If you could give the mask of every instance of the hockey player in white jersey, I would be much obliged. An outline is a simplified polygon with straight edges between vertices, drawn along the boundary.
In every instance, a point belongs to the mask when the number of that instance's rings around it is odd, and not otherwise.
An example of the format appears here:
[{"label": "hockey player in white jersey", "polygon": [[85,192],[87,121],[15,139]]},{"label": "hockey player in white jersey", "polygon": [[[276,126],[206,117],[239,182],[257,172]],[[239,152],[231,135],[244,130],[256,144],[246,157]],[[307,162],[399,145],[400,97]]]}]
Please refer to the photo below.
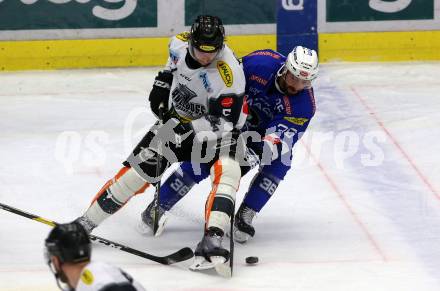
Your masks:
[{"label": "hockey player in white jersey", "polygon": [[[205,204],[205,223],[203,239],[197,246],[196,255],[209,261],[224,262],[229,259],[229,252],[222,245],[223,236],[229,229],[230,219],[234,212],[235,195],[239,185],[241,174],[237,155],[241,155],[243,150],[237,143],[240,131],[246,119],[247,109],[244,97],[245,77],[242,69],[230,48],[224,42],[224,28],[219,17],[205,15],[198,17],[193,24],[189,33],[182,33],[172,38],[169,45],[169,58],[165,69],[158,73],[149,97],[151,109],[162,122],[156,123],[139,143],[125,162],[123,167],[116,176],[105,184],[84,215],[77,219],[90,231],[104,220],[119,209],[133,196],[144,191],[148,185],[157,183],[166,169],[174,162],[183,161],[203,162],[209,165],[212,184],[212,189]],[[165,107],[165,114],[161,114],[161,106]]]},{"label": "hockey player in white jersey", "polygon": [[52,229],[45,241],[45,257],[50,269],[54,274],[58,285],[61,290],[92,291],[145,291],[145,289],[129,275],[119,268],[105,263],[95,262],[91,262],[91,243],[88,234],[81,224],[75,222],[67,224],[59,224]]}]

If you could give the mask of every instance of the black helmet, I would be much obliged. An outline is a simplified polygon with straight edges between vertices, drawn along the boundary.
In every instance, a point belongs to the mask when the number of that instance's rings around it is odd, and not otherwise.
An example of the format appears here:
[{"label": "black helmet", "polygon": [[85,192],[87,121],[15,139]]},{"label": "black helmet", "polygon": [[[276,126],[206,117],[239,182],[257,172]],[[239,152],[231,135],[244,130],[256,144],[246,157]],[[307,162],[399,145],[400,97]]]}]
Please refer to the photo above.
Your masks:
[{"label": "black helmet", "polygon": [[199,15],[191,27],[190,44],[191,46],[196,48],[201,51],[206,52],[213,52],[218,50],[222,48],[225,36],[224,28],[221,19],[215,16],[205,15]]},{"label": "black helmet", "polygon": [[58,257],[61,263],[67,262],[74,263],[89,261],[91,256],[91,243],[88,234],[82,225],[77,222],[71,222],[73,223],[59,224],[53,228],[45,242],[46,253],[48,257],[53,256]]}]

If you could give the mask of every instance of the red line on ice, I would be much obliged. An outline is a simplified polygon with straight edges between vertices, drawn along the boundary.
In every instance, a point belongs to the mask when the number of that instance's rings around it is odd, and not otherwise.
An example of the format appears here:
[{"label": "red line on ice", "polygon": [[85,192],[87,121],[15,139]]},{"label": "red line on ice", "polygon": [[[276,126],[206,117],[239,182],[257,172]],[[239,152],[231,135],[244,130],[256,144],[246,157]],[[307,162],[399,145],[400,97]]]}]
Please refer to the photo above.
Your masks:
[{"label": "red line on ice", "polygon": [[303,145],[310,156],[314,161],[324,176],[338,196],[351,215],[352,217],[365,234],[368,240],[384,262],[388,261],[388,260],[384,253],[381,249],[371,233],[369,232],[367,228],[350,205],[345,196],[337,185],[335,181],[328,173],[323,166],[311,151],[311,149],[301,140]]},{"label": "red line on ice", "polygon": [[392,142],[408,162],[423,182],[430,190],[436,197],[438,199],[440,199],[440,194],[429,181],[425,175],[424,175],[411,158],[400,145],[397,140],[388,130],[384,125],[375,112],[366,102],[364,98],[357,92],[353,86],[350,86],[350,89],[359,100],[369,114],[376,122],[379,126],[385,133]]}]

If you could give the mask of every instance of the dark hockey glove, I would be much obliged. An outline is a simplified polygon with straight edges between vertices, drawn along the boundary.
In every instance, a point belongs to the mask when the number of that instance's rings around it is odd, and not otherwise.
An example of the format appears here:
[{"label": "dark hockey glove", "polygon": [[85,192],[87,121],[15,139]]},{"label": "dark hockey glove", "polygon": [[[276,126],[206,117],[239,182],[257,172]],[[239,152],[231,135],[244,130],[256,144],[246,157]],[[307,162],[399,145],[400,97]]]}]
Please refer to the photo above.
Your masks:
[{"label": "dark hockey glove", "polygon": [[156,77],[151,91],[149,97],[150,105],[151,109],[155,115],[159,118],[159,109],[161,102],[164,107],[163,112],[168,111],[168,103],[171,86],[173,79],[173,74],[169,71],[160,71]]},{"label": "dark hockey glove", "polygon": [[173,129],[173,130],[175,134],[175,139],[174,143],[179,147],[186,144],[186,145],[191,144],[193,139],[195,135],[194,130],[191,124],[192,123],[185,123],[181,122],[176,118],[172,118],[173,121],[177,123],[177,124]]},{"label": "dark hockey glove", "polygon": [[[193,128],[191,124],[192,123],[187,123],[179,122],[174,129],[175,134],[182,136],[186,136],[188,134],[193,134],[194,132]],[[177,122],[177,119],[176,120]]]}]

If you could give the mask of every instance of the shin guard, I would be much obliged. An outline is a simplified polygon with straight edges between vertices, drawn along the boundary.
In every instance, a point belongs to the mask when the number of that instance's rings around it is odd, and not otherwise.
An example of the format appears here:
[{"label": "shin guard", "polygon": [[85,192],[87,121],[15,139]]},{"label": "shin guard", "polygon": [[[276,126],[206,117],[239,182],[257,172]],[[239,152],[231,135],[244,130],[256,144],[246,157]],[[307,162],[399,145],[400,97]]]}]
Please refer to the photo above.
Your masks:
[{"label": "shin guard", "polygon": [[136,173],[131,167],[123,167],[116,175],[113,179],[109,180],[102,188],[95,197],[90,206],[84,215],[95,224],[98,225],[108,217],[117,211],[132,197],[137,194],[143,193],[149,185],[140,177]]},{"label": "shin guard", "polygon": [[205,206],[205,228],[215,227],[220,229],[226,234],[229,230],[229,224],[231,216],[234,215],[235,194],[238,189],[241,176],[241,171],[238,162],[228,157],[223,157],[218,160],[211,168],[212,191],[210,193]]}]

